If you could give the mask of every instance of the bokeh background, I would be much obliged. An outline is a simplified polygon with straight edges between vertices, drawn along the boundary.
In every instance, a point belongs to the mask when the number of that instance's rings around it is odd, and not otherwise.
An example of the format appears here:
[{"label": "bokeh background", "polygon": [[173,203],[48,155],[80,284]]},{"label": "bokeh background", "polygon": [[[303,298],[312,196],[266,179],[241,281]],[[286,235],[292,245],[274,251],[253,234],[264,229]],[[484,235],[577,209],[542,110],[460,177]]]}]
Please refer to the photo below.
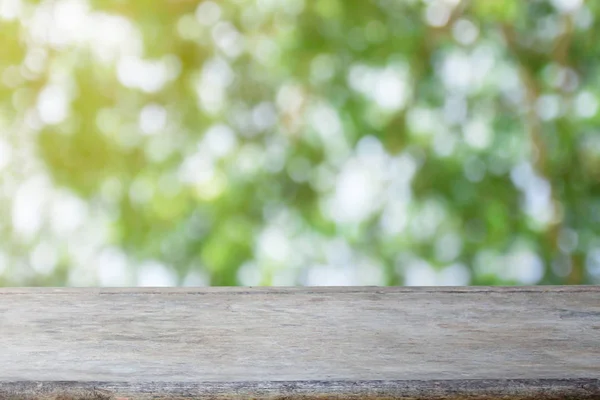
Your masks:
[{"label": "bokeh background", "polygon": [[221,1],[175,0],[0,0],[0,286],[325,285],[515,285],[600,283],[600,39],[600,2],[577,0],[237,0]]}]

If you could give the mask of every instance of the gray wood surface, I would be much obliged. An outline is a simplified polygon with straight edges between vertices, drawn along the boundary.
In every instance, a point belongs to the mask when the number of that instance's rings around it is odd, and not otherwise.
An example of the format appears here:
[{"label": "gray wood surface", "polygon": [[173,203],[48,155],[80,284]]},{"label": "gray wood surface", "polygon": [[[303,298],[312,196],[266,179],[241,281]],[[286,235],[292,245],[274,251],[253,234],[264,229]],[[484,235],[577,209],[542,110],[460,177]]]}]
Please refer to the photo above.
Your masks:
[{"label": "gray wood surface", "polygon": [[232,398],[466,398],[531,398],[546,399],[581,398],[600,399],[600,287],[571,287],[503,288],[381,288],[377,287],[317,288],[94,289],[0,289],[0,399],[69,399]]}]

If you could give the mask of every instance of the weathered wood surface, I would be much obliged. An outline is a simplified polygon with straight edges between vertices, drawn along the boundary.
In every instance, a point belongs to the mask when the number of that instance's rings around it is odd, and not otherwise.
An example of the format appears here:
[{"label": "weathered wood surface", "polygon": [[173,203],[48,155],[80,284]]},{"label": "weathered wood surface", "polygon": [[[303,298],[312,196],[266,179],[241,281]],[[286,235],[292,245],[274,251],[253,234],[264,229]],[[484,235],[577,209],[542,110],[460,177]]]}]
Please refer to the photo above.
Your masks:
[{"label": "weathered wood surface", "polygon": [[475,398],[600,399],[600,287],[572,287],[504,288],[241,288],[171,289],[0,289],[0,399],[43,399],[258,398],[413,398],[434,399]]}]

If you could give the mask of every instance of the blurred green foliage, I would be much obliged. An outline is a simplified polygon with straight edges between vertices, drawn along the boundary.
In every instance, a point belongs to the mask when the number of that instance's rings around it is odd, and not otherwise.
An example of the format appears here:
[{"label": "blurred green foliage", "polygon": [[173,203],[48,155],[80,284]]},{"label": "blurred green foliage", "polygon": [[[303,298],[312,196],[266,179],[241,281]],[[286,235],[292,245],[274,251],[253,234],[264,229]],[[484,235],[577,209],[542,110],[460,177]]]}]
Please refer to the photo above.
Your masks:
[{"label": "blurred green foliage", "polygon": [[224,1],[0,0],[0,285],[123,285],[464,284],[578,284],[600,282],[600,146],[598,102],[600,46],[598,42],[600,3],[579,0],[483,1],[437,0],[234,0]]}]

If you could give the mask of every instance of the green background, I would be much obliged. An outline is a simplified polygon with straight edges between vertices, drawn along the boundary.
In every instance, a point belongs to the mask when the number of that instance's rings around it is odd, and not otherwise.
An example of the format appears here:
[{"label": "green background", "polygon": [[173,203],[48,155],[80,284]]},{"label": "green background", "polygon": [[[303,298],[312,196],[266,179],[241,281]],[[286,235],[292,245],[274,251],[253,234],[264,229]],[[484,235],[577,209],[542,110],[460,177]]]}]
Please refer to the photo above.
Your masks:
[{"label": "green background", "polygon": [[241,0],[202,2],[187,0],[64,0],[48,1],[0,0],[0,285],[80,286],[163,285],[508,285],[600,283],[600,144],[598,103],[600,68],[599,2],[575,0],[532,1],[386,0]]}]

